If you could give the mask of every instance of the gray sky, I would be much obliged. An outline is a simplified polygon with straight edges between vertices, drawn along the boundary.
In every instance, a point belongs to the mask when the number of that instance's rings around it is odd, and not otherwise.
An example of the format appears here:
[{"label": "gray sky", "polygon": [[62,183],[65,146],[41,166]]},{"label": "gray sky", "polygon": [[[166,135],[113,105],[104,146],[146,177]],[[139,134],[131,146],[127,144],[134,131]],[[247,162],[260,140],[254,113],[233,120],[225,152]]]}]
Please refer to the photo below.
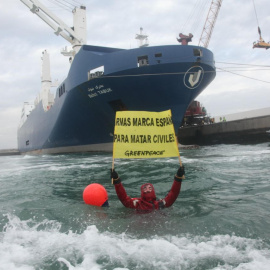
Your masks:
[{"label": "gray sky", "polygon": [[[223,0],[223,1],[210,43],[208,48],[214,53],[217,67],[217,75],[214,81],[197,99],[204,105],[211,116],[216,116],[263,108],[270,107],[270,63],[270,50],[260,49],[252,49],[253,42],[258,40],[257,22],[253,4],[253,0]],[[26,101],[33,102],[41,87],[40,79],[41,71],[41,55],[44,48],[49,52],[51,61],[51,77],[60,81],[64,79],[67,74],[69,67],[68,58],[61,55],[60,50],[69,44],[62,38],[54,34],[52,29],[34,14],[19,0],[0,1],[0,25],[1,29],[0,56],[1,63],[0,68],[0,149],[17,148],[17,129],[20,119],[22,104]],[[87,6],[88,44],[122,48],[134,48],[138,45],[135,36],[140,27],[144,27],[144,32],[149,35],[149,42],[151,46],[177,44],[176,38],[180,32],[187,34],[191,32],[194,36],[192,44],[197,46],[211,1],[211,0],[115,0],[77,0],[76,1]],[[254,0],[262,36],[266,42],[270,42],[270,0]],[[40,0],[70,26],[72,23],[72,14],[51,3],[55,0]],[[65,0],[69,2],[74,2],[74,0]]]}]

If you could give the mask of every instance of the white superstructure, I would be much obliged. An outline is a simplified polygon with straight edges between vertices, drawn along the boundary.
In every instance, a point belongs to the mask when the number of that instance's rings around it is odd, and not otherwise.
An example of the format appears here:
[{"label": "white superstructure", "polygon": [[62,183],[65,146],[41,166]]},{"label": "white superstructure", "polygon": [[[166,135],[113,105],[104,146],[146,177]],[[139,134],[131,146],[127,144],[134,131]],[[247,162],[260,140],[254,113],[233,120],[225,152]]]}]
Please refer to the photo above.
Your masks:
[{"label": "white superstructure", "polygon": [[26,102],[24,102],[21,114],[21,120],[20,118],[19,128],[21,127],[26,120],[29,115],[34,108],[36,106],[32,103]]}]

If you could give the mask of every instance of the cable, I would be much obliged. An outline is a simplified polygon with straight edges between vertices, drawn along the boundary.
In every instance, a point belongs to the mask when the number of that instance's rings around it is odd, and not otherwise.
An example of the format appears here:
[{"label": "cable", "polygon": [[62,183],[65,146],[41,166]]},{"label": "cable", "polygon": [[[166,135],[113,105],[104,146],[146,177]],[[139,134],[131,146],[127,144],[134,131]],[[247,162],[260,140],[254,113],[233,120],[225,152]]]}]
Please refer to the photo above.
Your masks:
[{"label": "cable", "polygon": [[[181,31],[179,32],[185,32],[186,25],[192,20],[193,20],[192,26],[188,25],[190,30],[186,31],[192,33],[195,31],[198,31],[198,26],[197,29],[194,27],[199,24],[200,21],[203,16],[200,14],[205,13],[205,7],[207,3],[207,1],[205,0],[197,0],[190,13],[188,17],[184,23],[180,28]],[[193,19],[195,17],[194,21]],[[195,28],[196,30],[194,30]]]},{"label": "cable", "polygon": [[255,5],[254,0],[253,0],[253,4],[256,17],[257,23],[258,27],[259,25],[257,14]]},{"label": "cable", "polygon": [[[70,11],[71,10],[72,11],[73,10],[75,6],[68,3],[67,3],[65,0],[63,4],[63,1],[58,0],[54,0],[58,6],[62,6],[62,8],[63,8]],[[69,6],[71,5],[71,7]]]},{"label": "cable", "polygon": [[77,4],[75,5],[82,5],[83,0],[82,2],[82,0],[80,1],[74,0],[70,0],[73,1],[75,3]]},{"label": "cable", "polygon": [[250,79],[266,83],[270,83],[269,81],[266,81],[257,79],[247,76],[238,74],[234,72],[225,70],[221,68],[216,68],[221,70],[222,70],[222,71],[230,73],[236,75]]},{"label": "cable", "polygon": [[[170,73],[162,73],[150,74],[146,74],[128,75],[105,75],[104,78],[115,78],[132,77],[149,76],[160,76],[177,75],[186,74],[186,72],[174,72]],[[219,72],[224,72],[231,73],[231,74],[239,76],[253,80],[262,82],[270,84],[270,81],[266,81],[258,79],[243,75],[237,73],[232,71],[226,70],[222,68],[217,67],[215,68],[221,71]],[[213,73],[216,71],[205,71],[205,73]],[[241,70],[246,72],[248,70]],[[190,72],[191,74],[194,72]],[[240,69],[239,71],[241,71]],[[253,71],[252,69],[251,71]]]},{"label": "cable", "polygon": [[264,71],[268,70],[266,71],[270,71],[270,69],[266,68],[268,69],[258,68],[260,69],[246,69],[242,70],[244,69],[235,70],[236,69],[240,67],[229,67],[225,70],[231,69],[235,69],[232,71],[250,72],[257,71],[265,70]]},{"label": "cable", "polygon": [[216,63],[228,64],[235,65],[244,65],[249,66],[264,67],[270,67],[270,65],[263,65],[249,64],[238,63],[226,62],[220,62],[216,61]]},{"label": "cable", "polygon": [[266,67],[270,67],[269,65],[263,65],[249,64],[240,63],[226,62],[215,62],[218,63],[226,64],[239,65],[254,66]]},{"label": "cable", "polygon": [[[60,7],[60,8],[65,10],[69,12],[73,10],[79,5],[81,5],[79,1],[73,0],[46,0],[49,1],[51,3],[52,3],[56,6]],[[53,9],[52,7],[51,9]]]},{"label": "cable", "polygon": [[53,4],[55,6],[48,8],[51,10],[62,11],[64,10],[70,12],[72,11],[72,8],[64,4],[58,0],[46,0],[49,2]]},{"label": "cable", "polygon": [[191,29],[191,33],[194,33],[194,37],[199,30],[201,33],[201,26],[202,18],[204,18],[206,17],[208,8],[206,10],[206,7],[208,7],[209,2],[204,0],[201,4],[197,13],[196,18],[197,18],[193,23]]},{"label": "cable", "polygon": [[184,24],[180,27],[180,31],[183,32],[185,28],[187,23],[191,18],[192,17],[196,6],[199,0],[197,0],[194,7],[190,13]]}]

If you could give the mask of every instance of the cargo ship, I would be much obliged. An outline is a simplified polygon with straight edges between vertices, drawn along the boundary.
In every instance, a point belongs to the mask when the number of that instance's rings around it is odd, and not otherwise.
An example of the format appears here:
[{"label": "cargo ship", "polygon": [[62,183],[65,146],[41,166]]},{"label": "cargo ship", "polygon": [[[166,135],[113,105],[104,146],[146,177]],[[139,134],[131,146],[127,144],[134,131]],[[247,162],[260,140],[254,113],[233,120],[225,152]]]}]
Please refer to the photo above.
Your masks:
[{"label": "cargo ship", "polygon": [[[116,111],[130,110],[137,111],[161,111],[171,109],[176,134],[184,115],[190,103],[209,85],[216,75],[213,53],[209,50],[203,47],[189,45],[185,41],[181,44],[156,46],[147,46],[147,36],[141,32],[135,37],[141,42],[139,47],[134,49],[125,49],[86,45],[86,8],[82,6],[76,8],[73,12],[74,27],[70,28],[48,10],[38,0],[21,0],[26,6],[54,29],[56,34],[60,35],[71,43],[72,50],[63,49],[62,53],[69,57],[70,68],[66,78],[58,85],[55,96],[49,91],[52,86],[49,63],[49,55],[47,51],[43,52],[41,91],[34,104],[25,102],[22,111],[21,121],[18,130],[18,149],[21,154],[47,154],[81,152],[98,151],[112,151],[115,116]],[[45,14],[50,17],[46,22]]]}]

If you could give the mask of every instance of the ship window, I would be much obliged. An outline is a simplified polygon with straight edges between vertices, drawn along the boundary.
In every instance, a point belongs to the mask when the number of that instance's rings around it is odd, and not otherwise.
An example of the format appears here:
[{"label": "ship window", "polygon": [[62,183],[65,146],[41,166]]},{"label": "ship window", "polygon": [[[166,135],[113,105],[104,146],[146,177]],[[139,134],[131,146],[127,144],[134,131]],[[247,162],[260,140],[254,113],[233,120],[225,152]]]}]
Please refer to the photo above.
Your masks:
[{"label": "ship window", "polygon": [[196,56],[202,57],[203,55],[202,50],[200,49],[193,49],[193,53],[195,57]]},{"label": "ship window", "polygon": [[26,143],[26,145],[29,145],[29,140],[27,140]]},{"label": "ship window", "polygon": [[100,66],[96,68],[89,71],[88,74],[88,80],[90,80],[96,78],[97,78],[104,75],[104,66]]},{"label": "ship window", "polygon": [[65,94],[65,84],[64,84],[60,86],[58,92],[59,90],[59,98],[64,92]]},{"label": "ship window", "polygon": [[137,66],[139,67],[143,66],[148,65],[148,56],[146,55],[142,56],[138,56],[137,59]]},{"label": "ship window", "polygon": [[114,100],[109,102],[109,104],[115,112],[118,111],[126,111],[127,109],[126,105],[121,101],[123,100],[117,99],[119,100]]},{"label": "ship window", "polygon": [[162,53],[158,53],[154,55],[156,56],[154,57],[162,57]]}]

